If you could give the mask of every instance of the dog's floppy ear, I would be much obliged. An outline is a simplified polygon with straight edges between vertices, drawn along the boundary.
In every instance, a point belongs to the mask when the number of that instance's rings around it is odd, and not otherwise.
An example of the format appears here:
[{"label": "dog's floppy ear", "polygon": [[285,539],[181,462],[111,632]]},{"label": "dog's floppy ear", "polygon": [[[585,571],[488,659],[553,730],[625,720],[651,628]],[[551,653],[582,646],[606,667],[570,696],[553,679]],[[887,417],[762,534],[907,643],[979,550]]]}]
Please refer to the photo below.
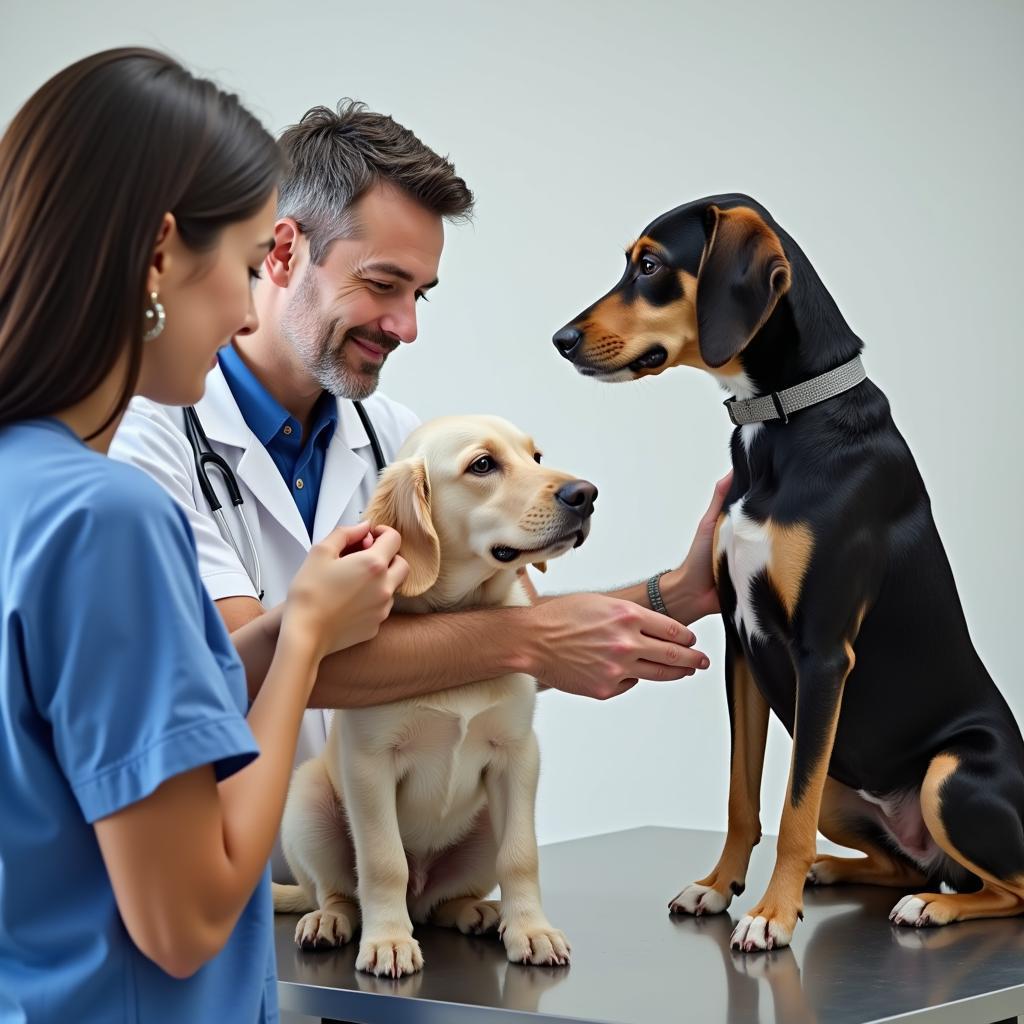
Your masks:
[{"label": "dog's floppy ear", "polygon": [[366,518],[373,525],[387,525],[397,530],[402,538],[400,554],[409,563],[409,574],[396,593],[404,596],[413,597],[422,594],[436,582],[440,569],[440,543],[432,521],[430,509],[430,485],[424,461],[418,458],[410,458],[393,463],[384,470],[370,504],[366,511]]},{"label": "dog's floppy ear", "polygon": [[698,273],[696,304],[699,346],[702,359],[710,367],[719,368],[741,351],[764,324],[791,283],[791,269],[778,236],[759,214],[748,207],[721,208],[711,204],[705,214],[707,239]]}]

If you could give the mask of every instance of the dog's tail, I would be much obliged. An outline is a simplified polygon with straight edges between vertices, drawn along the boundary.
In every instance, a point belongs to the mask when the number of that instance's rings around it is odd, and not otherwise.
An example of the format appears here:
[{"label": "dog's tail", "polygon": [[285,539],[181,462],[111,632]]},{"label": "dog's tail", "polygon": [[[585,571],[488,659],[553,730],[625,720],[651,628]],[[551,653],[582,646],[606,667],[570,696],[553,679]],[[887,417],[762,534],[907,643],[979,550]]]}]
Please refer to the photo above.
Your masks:
[{"label": "dog's tail", "polygon": [[312,911],[317,909],[316,905],[301,886],[273,882],[272,886],[273,906],[275,913],[303,913]]}]

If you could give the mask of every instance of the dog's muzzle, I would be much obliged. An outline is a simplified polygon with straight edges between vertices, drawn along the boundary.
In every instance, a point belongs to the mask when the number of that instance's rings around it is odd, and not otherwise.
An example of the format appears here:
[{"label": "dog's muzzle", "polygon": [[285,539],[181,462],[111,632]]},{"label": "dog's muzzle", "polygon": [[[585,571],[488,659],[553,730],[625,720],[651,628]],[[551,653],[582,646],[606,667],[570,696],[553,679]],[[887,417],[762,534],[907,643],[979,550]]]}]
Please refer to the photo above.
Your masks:
[{"label": "dog's muzzle", "polygon": [[[577,548],[583,544],[589,534],[591,518],[598,493],[598,488],[587,480],[572,480],[562,485],[553,497],[563,514],[567,529],[563,535],[552,539],[535,549],[521,549],[506,545],[496,545],[491,548],[491,554],[498,562],[511,563],[524,554],[540,552],[572,540],[572,547]],[[579,524],[575,529],[571,524],[574,519]]]},{"label": "dog's muzzle", "polygon": [[661,344],[656,344],[627,366],[632,372],[638,372],[649,369],[654,369],[663,365],[666,361],[668,357],[667,351]]}]

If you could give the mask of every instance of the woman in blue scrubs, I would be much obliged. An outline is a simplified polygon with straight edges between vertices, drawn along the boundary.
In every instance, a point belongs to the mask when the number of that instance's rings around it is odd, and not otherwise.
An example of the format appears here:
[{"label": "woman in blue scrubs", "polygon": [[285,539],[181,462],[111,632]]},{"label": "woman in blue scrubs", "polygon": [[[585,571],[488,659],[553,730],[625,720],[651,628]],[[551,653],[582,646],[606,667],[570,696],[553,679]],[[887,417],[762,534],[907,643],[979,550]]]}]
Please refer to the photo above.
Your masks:
[{"label": "woman in blue scrubs", "polygon": [[[196,402],[219,347],[256,324],[249,290],[272,240],[279,156],[273,140],[236,100],[151,50],[117,50],[94,55],[60,72],[29,99],[0,140],[0,1021],[254,1022],[277,1019],[267,861],[284,802],[297,731],[322,656],[374,636],[406,571],[394,532],[341,528],[311,552],[282,608],[259,619],[233,646],[198,577],[193,539],[184,516],[165,492],[138,470],[104,457],[112,435],[132,394],[180,405]],[[273,664],[248,712],[244,660],[268,642],[277,643]]]}]

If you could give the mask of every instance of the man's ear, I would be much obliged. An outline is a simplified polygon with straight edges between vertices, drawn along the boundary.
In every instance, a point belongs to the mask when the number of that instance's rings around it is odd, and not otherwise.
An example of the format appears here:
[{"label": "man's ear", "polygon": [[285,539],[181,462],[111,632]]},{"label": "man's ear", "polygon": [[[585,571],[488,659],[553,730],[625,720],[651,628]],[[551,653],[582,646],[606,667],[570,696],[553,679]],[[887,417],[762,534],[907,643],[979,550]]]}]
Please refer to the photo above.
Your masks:
[{"label": "man's ear", "polygon": [[430,509],[430,488],[424,460],[417,458],[410,458],[393,463],[385,469],[365,514],[371,525],[387,525],[397,530],[402,538],[400,553],[409,565],[409,574],[397,592],[400,596],[415,597],[427,591],[437,580],[440,568],[440,543],[432,521]]},{"label": "man's ear", "polygon": [[702,359],[711,368],[721,367],[742,350],[764,324],[791,283],[791,268],[778,236],[759,214],[748,207],[720,208],[711,204],[707,209],[705,223],[707,238],[698,273],[696,300],[699,346]]},{"label": "man's ear", "polygon": [[264,262],[267,277],[276,285],[283,288],[287,287],[294,277],[297,251],[302,234],[297,222],[291,218],[282,218],[274,224],[274,243]]}]

